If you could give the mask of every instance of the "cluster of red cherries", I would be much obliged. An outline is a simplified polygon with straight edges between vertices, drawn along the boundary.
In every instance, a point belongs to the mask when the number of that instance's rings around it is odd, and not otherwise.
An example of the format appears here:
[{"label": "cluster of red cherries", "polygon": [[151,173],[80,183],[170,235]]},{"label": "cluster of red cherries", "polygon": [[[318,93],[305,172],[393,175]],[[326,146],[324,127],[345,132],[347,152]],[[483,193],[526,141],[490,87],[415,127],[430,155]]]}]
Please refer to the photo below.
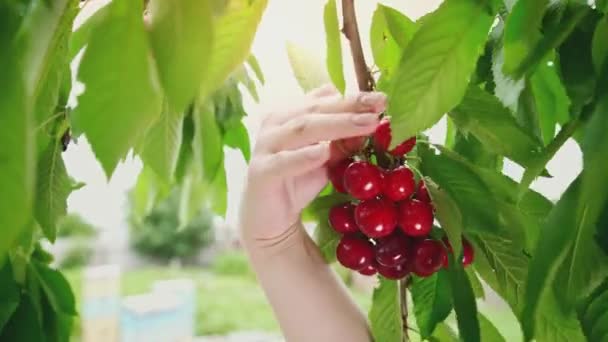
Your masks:
[{"label": "cluster of red cherries", "polygon": [[[448,266],[448,252],[453,253],[447,237],[440,241],[430,238],[434,220],[434,209],[425,185],[422,180],[417,184],[413,173],[403,162],[404,156],[412,150],[416,143],[416,137],[408,139],[390,151],[391,134],[390,121],[383,119],[373,136],[374,153],[389,153],[396,162],[396,166],[385,170],[368,161],[349,158],[333,166],[330,170],[330,179],[336,191],[348,194],[353,197],[352,201],[334,206],[329,210],[329,221],[332,228],[342,235],[336,251],[337,259],[343,266],[368,276],[379,274],[389,279],[400,279],[411,273],[421,277],[427,277]],[[469,265],[473,260],[474,254],[471,245],[463,238],[463,265]]]}]

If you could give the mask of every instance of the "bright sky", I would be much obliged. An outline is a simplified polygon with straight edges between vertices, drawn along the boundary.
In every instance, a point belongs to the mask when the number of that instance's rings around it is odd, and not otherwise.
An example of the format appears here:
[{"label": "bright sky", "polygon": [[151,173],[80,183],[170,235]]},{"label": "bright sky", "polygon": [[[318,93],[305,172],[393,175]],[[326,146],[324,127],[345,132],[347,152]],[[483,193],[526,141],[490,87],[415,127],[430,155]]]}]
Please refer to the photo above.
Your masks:
[{"label": "bright sky", "polygon": [[[259,60],[266,79],[266,84],[259,91],[262,103],[268,104],[287,103],[302,94],[291,72],[284,44],[289,41],[318,54],[320,58],[324,58],[325,46],[322,12],[326,0],[269,0],[269,4],[261,24],[253,46],[253,52]],[[97,226],[103,229],[120,229],[126,227],[127,192],[134,185],[141,168],[139,159],[130,157],[118,166],[111,180],[107,182],[100,165],[96,160],[86,140],[81,139],[77,145],[72,144],[64,155],[68,171],[76,180],[84,182],[86,186],[72,194],[68,201],[68,211],[78,213]],[[580,171],[582,164],[580,150],[574,142],[568,141],[562,150],[550,163],[548,169],[555,178],[538,180],[533,187],[551,199],[556,199]],[[226,165],[229,186],[227,223],[235,225],[240,194],[243,186],[247,166],[238,152],[227,150]],[[411,1],[387,0],[380,3],[400,9],[414,20],[437,7],[441,0]],[[368,51],[368,35],[371,16],[378,1],[356,1],[363,43]],[[256,104],[247,96],[245,105],[250,115],[244,120],[254,138],[265,105]],[[345,69],[349,89],[354,89],[354,77],[346,43],[344,41]],[[432,142],[442,142],[445,136],[445,122],[441,122],[428,132]],[[523,170],[515,164],[506,162],[505,172],[519,181]]]}]

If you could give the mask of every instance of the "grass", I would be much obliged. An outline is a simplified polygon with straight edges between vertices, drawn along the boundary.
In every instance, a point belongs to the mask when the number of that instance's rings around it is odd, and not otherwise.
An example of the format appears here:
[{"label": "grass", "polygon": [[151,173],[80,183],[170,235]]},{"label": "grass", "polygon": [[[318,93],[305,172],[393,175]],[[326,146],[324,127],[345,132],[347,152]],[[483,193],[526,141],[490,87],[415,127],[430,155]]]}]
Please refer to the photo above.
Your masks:
[{"label": "grass", "polygon": [[[210,335],[221,335],[236,331],[249,330],[278,332],[279,328],[271,309],[244,256],[237,253],[219,257],[210,269],[193,268],[177,269],[158,267],[152,267],[126,272],[122,275],[122,296],[145,293],[150,290],[154,281],[181,278],[193,279],[196,285],[196,332],[197,336]],[[512,312],[503,306],[478,301],[479,310],[497,327],[507,341],[521,340],[520,329]],[[77,302],[81,304],[81,271],[68,269],[65,273],[75,292]],[[368,312],[371,302],[371,295],[351,289],[351,293],[363,312]],[[340,276],[345,277],[346,273],[338,267]],[[455,326],[452,314],[449,324]],[[410,307],[412,318],[414,314]]]},{"label": "grass", "polygon": [[[249,330],[278,332],[279,328],[262,290],[250,270],[235,265],[240,262],[231,260],[223,265],[215,265],[209,270],[203,270],[199,268],[175,269],[156,267],[146,268],[124,273],[121,280],[123,296],[143,293],[149,291],[153,283],[158,280],[181,278],[186,278],[194,280],[197,288],[196,299],[196,334],[200,336],[205,335],[219,335],[241,330]],[[81,272],[77,270],[66,270],[65,274],[75,291],[77,302],[81,304]],[[360,292],[352,291],[354,298],[366,313],[371,303],[370,296]]]}]

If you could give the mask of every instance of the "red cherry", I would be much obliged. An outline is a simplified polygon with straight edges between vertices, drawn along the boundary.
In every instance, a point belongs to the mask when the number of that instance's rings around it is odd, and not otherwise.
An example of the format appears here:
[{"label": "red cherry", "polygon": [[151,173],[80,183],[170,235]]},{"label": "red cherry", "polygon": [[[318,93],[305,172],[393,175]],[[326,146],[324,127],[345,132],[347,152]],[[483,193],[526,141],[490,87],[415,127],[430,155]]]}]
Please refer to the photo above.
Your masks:
[{"label": "red cherry", "polygon": [[382,179],[383,177],[381,171],[375,165],[362,161],[358,161],[350,164],[344,173],[344,185],[347,191],[355,198],[361,200],[365,200],[373,198],[380,194],[382,187]]},{"label": "red cherry", "polygon": [[474,250],[470,243],[465,239],[463,237],[462,241],[463,245],[463,254],[462,263],[465,267],[471,264],[474,260]]},{"label": "red cherry", "polygon": [[385,238],[379,240],[375,247],[376,253],[376,261],[386,267],[394,267],[406,263],[410,259],[411,245],[410,240],[405,236],[401,234],[393,234]]},{"label": "red cherry", "polygon": [[330,209],[329,214],[329,222],[333,229],[339,233],[345,234],[350,233],[356,233],[358,230],[354,217],[354,206],[350,203],[343,203],[335,206]]},{"label": "red cherry", "polygon": [[434,219],[432,207],[427,203],[422,202],[412,198],[411,200],[400,203],[398,210],[398,217],[399,225],[405,234],[414,237],[425,236],[429,234],[432,228]]},{"label": "red cherry", "polygon": [[[392,138],[390,123],[389,119],[383,119],[377,128],[373,136],[375,145],[380,151],[388,151]],[[406,154],[412,150],[416,143],[416,138],[412,137],[388,152],[395,156],[400,157]]]},{"label": "red cherry", "polygon": [[390,235],[395,229],[397,225],[397,214],[395,205],[390,201],[383,199],[371,199],[362,202],[355,207],[355,221],[361,231],[367,236],[371,238],[378,238]]},{"label": "red cherry", "polygon": [[400,157],[408,153],[413,149],[417,142],[416,137],[413,137],[408,139],[399,145],[397,146],[392,150],[390,152],[393,156]]},{"label": "red cherry", "polygon": [[409,198],[414,192],[416,187],[413,172],[408,168],[404,166],[401,166],[397,168],[387,172],[384,174],[383,193],[386,197],[394,201],[400,201]]},{"label": "red cherry", "polygon": [[377,265],[377,272],[386,278],[394,280],[402,279],[403,278],[410,273],[410,268],[409,263],[405,263],[392,267],[387,267],[380,264]]},{"label": "red cherry", "polygon": [[432,202],[425,184],[424,181],[420,181],[417,188],[415,198],[422,202],[429,203],[429,204]]},{"label": "red cherry", "polygon": [[374,262],[364,268],[358,271],[359,273],[363,275],[370,276],[374,275],[377,273],[377,269],[376,265],[378,265]]},{"label": "red cherry", "polygon": [[[445,247],[450,254],[453,254],[453,249],[449,240],[447,237],[447,236],[442,238],[443,244],[444,242]],[[442,266],[443,268],[447,268],[449,265],[449,257],[448,259],[447,254],[446,252],[446,257],[442,262]]]},{"label": "red cherry", "polygon": [[343,193],[346,193],[346,190],[344,186],[344,175],[346,168],[353,162],[350,158],[341,161],[329,168],[329,178],[336,191]]},{"label": "red cherry", "polygon": [[[474,250],[469,242],[464,238],[462,238],[463,255],[462,259],[462,263],[465,267],[471,264],[474,260]],[[445,237],[442,239],[449,253],[453,253],[453,249],[447,237]],[[450,265],[446,254],[446,257],[443,263],[443,267],[446,268]]]},{"label": "red cherry", "polygon": [[387,119],[383,119],[377,127],[375,132],[373,136],[375,145],[379,150],[383,151],[387,151],[389,147],[392,138],[391,135],[390,121]]},{"label": "red cherry", "polygon": [[433,240],[427,239],[415,243],[413,255],[413,264],[412,269],[415,274],[421,277],[427,277],[438,271],[442,266],[444,259],[447,255],[443,246],[440,242]]},{"label": "red cherry", "polygon": [[337,259],[344,267],[357,271],[365,268],[373,262],[374,256],[373,246],[365,239],[351,235],[344,235],[341,239],[337,247],[336,253]]}]

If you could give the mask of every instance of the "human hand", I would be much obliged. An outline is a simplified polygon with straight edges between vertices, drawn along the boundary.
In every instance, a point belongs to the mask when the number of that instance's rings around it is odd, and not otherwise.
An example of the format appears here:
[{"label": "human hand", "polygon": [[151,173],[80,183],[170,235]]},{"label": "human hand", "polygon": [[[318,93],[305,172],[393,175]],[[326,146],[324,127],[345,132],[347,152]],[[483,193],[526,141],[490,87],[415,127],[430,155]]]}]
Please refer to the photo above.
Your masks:
[{"label": "human hand", "polygon": [[373,133],[379,122],[379,114],[386,108],[386,98],[383,94],[375,92],[367,93],[362,92],[344,97],[333,87],[326,86],[312,91],[299,104],[279,110],[275,110],[266,117],[261,127],[248,170],[247,182],[241,205],[241,227],[245,244],[273,245],[282,241],[292,232],[297,230],[301,211],[309,204],[328,182],[327,166],[356,152],[363,145],[364,137]]}]

